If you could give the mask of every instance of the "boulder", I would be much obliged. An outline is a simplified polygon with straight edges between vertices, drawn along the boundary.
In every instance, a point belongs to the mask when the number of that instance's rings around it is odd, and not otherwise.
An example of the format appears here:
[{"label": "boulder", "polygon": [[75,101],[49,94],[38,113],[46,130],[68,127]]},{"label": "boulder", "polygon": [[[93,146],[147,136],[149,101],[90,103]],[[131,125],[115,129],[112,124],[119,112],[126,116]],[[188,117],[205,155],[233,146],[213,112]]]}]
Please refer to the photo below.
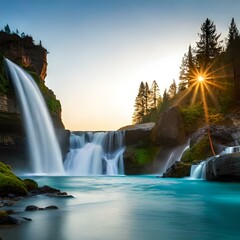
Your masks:
[{"label": "boulder", "polygon": [[165,178],[181,178],[185,177],[190,176],[191,164],[187,164],[179,161],[180,162],[176,162],[168,169],[167,170],[163,175],[162,177]]},{"label": "boulder", "polygon": [[175,106],[168,109],[164,112],[160,114],[159,119],[156,124],[152,131],[152,140],[154,144],[159,145],[175,146],[180,145],[184,143],[186,139],[184,128],[184,125],[180,110],[178,106]]},{"label": "boulder", "polygon": [[190,146],[194,146],[197,143],[202,139],[208,135],[208,130],[210,134],[212,140],[219,145],[223,145],[230,146],[239,145],[240,141],[240,128],[233,126],[209,125],[211,126],[205,126],[199,129],[199,130],[192,134],[190,144]]},{"label": "boulder", "polygon": [[127,126],[120,129],[118,130],[125,130],[125,142],[126,146],[132,145],[139,146],[148,146],[151,141],[151,132],[155,124],[150,122],[151,123],[140,124]]},{"label": "boulder", "polygon": [[216,157],[213,157],[207,160],[206,161],[206,178],[207,180],[228,181],[240,181],[240,153],[238,152],[239,153],[234,153],[221,155]]}]

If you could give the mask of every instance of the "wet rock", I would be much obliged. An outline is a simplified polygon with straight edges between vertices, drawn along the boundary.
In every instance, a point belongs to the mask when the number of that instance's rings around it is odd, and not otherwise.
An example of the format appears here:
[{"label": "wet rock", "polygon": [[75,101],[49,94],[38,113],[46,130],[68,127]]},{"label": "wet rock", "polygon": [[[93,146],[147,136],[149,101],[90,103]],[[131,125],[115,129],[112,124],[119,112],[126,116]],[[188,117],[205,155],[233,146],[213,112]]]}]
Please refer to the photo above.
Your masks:
[{"label": "wet rock", "polygon": [[53,205],[51,206],[49,206],[44,209],[46,210],[51,210],[58,209],[58,207]]},{"label": "wet rock", "polygon": [[51,193],[45,194],[50,197],[65,198],[75,198],[71,195],[69,195],[65,192],[58,192],[54,193]]},{"label": "wet rock", "polygon": [[36,211],[40,209],[36,206],[34,205],[30,205],[26,207],[25,210],[26,211]]},{"label": "wet rock", "polygon": [[6,215],[8,216],[2,217],[0,217],[0,225],[19,225],[26,222],[31,221],[32,221],[32,219],[24,217],[12,216]]},{"label": "wet rock", "polygon": [[232,153],[230,154],[221,155],[218,157],[213,157],[207,160],[206,161],[206,179],[208,180],[221,181],[240,181],[240,153]]},{"label": "wet rock", "polygon": [[175,178],[181,178],[185,177],[190,176],[191,164],[187,164],[179,161],[180,162],[176,162],[168,169],[167,170],[163,175],[162,177],[165,178],[170,178],[168,177]]},{"label": "wet rock", "polygon": [[40,194],[55,193],[60,193],[60,190],[53,188],[49,186],[45,185],[46,186],[40,187],[38,188],[35,193]]}]

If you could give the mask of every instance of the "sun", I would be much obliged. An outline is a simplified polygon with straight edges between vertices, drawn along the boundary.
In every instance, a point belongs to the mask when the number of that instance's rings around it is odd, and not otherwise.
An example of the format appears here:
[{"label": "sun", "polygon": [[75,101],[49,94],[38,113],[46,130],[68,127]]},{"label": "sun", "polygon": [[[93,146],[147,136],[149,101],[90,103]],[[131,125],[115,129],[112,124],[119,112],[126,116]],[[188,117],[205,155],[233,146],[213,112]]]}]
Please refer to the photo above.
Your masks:
[{"label": "sun", "polygon": [[201,75],[200,74],[197,78],[197,79],[199,82],[203,82],[205,78]]}]

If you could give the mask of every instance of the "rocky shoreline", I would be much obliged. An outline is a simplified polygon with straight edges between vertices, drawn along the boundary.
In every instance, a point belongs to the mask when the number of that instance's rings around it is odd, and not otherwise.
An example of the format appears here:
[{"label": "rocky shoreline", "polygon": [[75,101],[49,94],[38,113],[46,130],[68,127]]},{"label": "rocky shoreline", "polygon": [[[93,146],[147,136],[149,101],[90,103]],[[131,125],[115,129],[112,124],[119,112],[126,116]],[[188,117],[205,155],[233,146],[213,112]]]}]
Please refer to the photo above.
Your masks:
[{"label": "rocky shoreline", "polygon": [[[37,189],[29,191],[27,195],[25,196],[16,196],[15,194],[11,193],[4,197],[0,197],[0,225],[19,225],[21,224],[32,220],[33,219],[29,218],[13,215],[15,214],[14,210],[10,209],[7,209],[15,205],[18,201],[38,195],[44,195],[49,197],[66,198],[73,198],[73,196],[59,190],[46,185],[42,187],[38,187]],[[25,207],[25,211],[37,211],[50,210],[54,210],[58,209],[58,207],[54,205],[47,206],[43,208],[44,207],[40,207],[33,205],[29,205]]]}]

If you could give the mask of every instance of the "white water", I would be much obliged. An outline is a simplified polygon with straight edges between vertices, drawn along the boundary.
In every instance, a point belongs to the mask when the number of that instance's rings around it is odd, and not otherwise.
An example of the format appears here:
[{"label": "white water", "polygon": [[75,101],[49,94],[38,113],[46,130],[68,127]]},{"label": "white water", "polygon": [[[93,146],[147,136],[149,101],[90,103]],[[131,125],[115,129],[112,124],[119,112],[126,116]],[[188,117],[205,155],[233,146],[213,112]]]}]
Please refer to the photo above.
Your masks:
[{"label": "white water", "polygon": [[190,178],[195,179],[201,179],[205,180],[206,178],[206,162],[204,161],[199,164],[197,165],[192,165],[191,168]]},{"label": "white water", "polygon": [[28,143],[29,155],[30,153],[31,170],[33,174],[63,175],[64,171],[61,154],[50,116],[43,98],[36,84],[31,76],[18,66],[7,59],[5,59],[6,64],[8,71],[8,73],[14,88],[17,96],[20,103],[21,113],[24,121],[24,125]]},{"label": "white water", "polygon": [[178,146],[174,148],[163,148],[160,153],[158,157],[161,162],[162,162],[159,173],[161,174],[167,171],[167,169],[171,167],[174,163],[180,161],[183,154],[189,147],[189,139],[185,144]]},{"label": "white water", "polygon": [[91,133],[93,132],[82,133],[79,135],[71,133],[70,138],[70,152],[68,153],[64,162],[64,166],[67,174],[70,175],[80,176],[93,175],[124,175],[123,154],[125,149],[124,145],[125,131],[117,131],[115,132],[101,132]]}]

